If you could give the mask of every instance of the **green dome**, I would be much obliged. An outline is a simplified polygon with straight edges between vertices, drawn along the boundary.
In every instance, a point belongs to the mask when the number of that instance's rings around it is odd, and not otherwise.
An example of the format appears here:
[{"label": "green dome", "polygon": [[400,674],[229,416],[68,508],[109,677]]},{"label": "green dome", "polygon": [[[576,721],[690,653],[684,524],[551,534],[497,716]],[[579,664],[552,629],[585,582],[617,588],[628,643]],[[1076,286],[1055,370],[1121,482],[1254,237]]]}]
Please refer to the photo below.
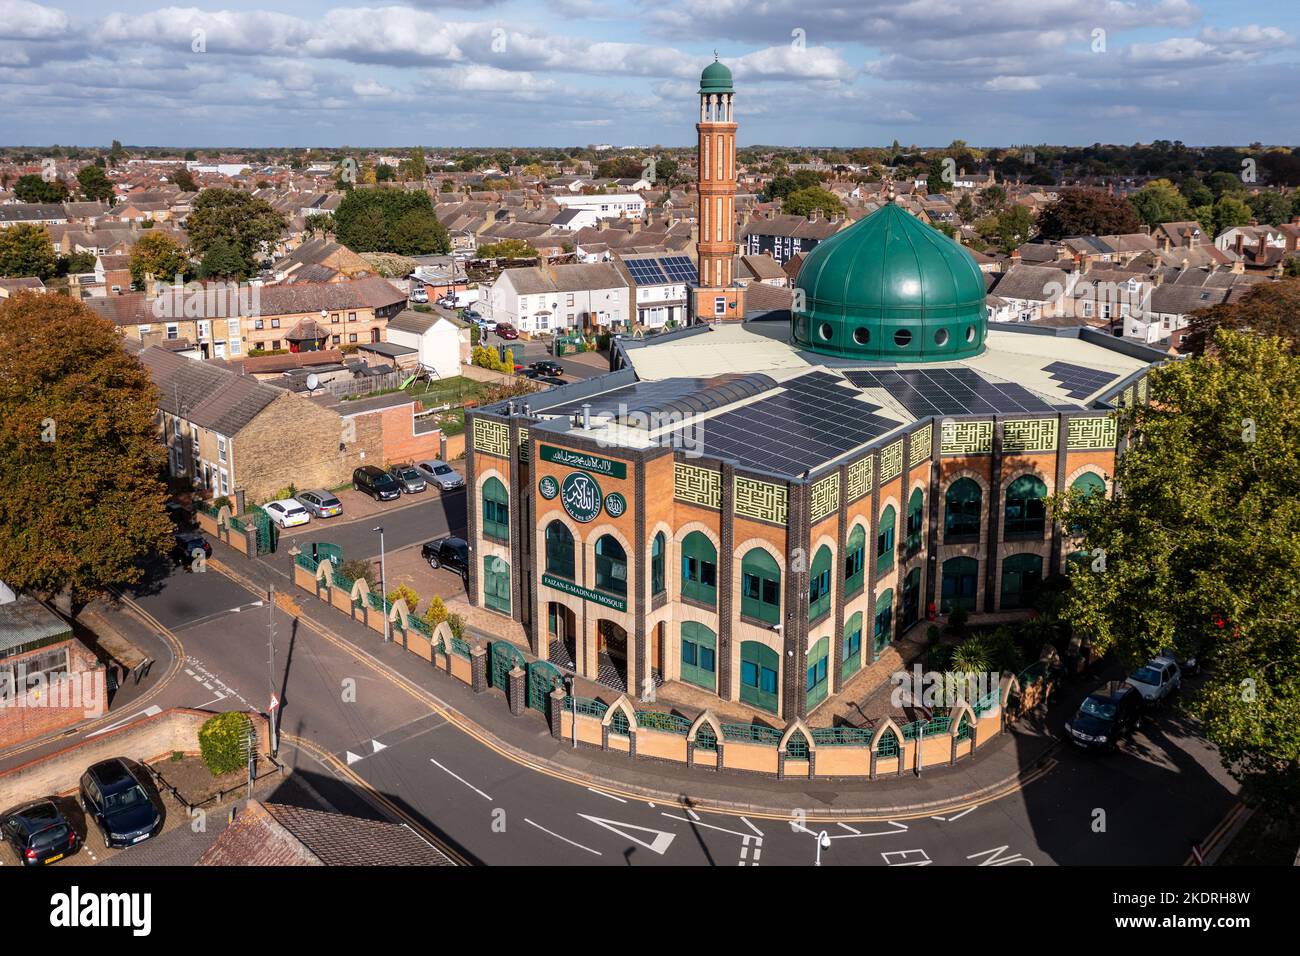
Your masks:
[{"label": "green dome", "polygon": [[982,351],[987,331],[984,277],[973,259],[959,244],[891,202],[854,225],[817,244],[807,256],[797,278],[796,289],[803,292],[803,302],[792,313],[792,336],[797,346],[820,353],[893,362],[937,361],[971,356]]},{"label": "green dome", "polygon": [[716,60],[704,69],[701,76],[700,94],[734,93],[732,74],[726,66]]}]

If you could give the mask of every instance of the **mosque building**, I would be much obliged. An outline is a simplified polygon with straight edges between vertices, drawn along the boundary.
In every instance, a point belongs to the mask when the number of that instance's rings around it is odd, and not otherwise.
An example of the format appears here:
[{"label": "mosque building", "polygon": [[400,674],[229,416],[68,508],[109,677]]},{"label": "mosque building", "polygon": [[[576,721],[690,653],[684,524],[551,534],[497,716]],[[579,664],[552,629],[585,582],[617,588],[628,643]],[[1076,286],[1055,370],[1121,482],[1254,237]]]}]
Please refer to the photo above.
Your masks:
[{"label": "mosque building", "polygon": [[[515,623],[537,656],[634,695],[665,682],[677,682],[784,719],[812,716],[868,666],[887,661],[896,641],[934,616],[964,608],[975,622],[1026,613],[1042,581],[1081,557],[1079,542],[1048,513],[1047,498],[1064,488],[1107,494],[1122,443],[1114,412],[1147,399],[1146,375],[1161,353],[1086,328],[988,327],[983,276],[960,245],[891,203],[815,246],[800,269],[789,322],[710,322],[646,338],[617,337],[611,345],[611,373],[467,413],[469,600]],[[731,73],[716,61],[701,75],[699,136],[700,237],[697,317],[743,315],[742,291],[734,288],[735,119]]]}]

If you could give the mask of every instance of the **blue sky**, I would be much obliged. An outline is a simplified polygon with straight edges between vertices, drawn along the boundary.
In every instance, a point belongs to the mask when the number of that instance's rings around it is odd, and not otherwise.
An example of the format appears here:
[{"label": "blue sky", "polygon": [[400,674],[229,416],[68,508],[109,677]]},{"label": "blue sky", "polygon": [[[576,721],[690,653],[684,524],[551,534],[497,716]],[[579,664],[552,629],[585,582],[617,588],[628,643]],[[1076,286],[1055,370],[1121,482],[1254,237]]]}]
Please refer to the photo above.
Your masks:
[{"label": "blue sky", "polygon": [[975,145],[1182,140],[1190,144],[1296,143],[1300,124],[1300,6],[1178,0],[510,0],[410,0],[368,4],[341,0],[221,0],[205,6],[168,6],[155,0],[0,0],[0,145],[94,144],[265,146],[687,144],[693,141],[696,80],[716,48],[736,75],[740,142],[800,145],[946,144],[958,138]]}]

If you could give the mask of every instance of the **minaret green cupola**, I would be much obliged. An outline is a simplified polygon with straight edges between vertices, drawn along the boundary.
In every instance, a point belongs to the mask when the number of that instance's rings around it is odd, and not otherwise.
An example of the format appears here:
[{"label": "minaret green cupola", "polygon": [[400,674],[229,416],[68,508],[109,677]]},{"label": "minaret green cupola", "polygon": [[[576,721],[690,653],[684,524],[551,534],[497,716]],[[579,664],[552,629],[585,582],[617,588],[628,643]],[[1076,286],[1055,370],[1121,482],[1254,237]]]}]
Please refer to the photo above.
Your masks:
[{"label": "minaret green cupola", "polygon": [[715,54],[715,61],[707,66],[703,71],[701,77],[700,94],[721,93],[734,93],[733,81],[731,72],[727,67],[717,60]]},{"label": "minaret green cupola", "polygon": [[819,243],[806,257],[797,279],[792,321],[793,340],[798,347],[830,355],[901,363],[949,360],[978,354],[983,348],[987,332],[985,282],[977,264],[961,245],[897,206],[892,201],[852,226]]}]

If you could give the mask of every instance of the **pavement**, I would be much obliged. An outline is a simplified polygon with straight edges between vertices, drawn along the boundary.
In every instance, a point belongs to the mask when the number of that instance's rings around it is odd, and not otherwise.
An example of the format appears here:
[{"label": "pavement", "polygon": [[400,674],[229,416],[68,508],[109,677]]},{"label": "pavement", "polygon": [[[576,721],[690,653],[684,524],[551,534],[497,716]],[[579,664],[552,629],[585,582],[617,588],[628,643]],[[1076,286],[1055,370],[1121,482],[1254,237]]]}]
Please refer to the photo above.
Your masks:
[{"label": "pavement", "polygon": [[[466,861],[495,864],[564,863],[759,865],[811,863],[821,831],[827,831],[826,864],[917,865],[1182,864],[1192,844],[1231,830],[1224,822],[1237,806],[1236,787],[1190,721],[1172,709],[1154,716],[1132,742],[1109,756],[1082,753],[1058,743],[1064,719],[1105,673],[1068,685],[1047,715],[1022,721],[956,766],[874,781],[781,781],[763,776],[712,772],[631,758],[554,740],[539,712],[511,718],[500,690],[481,695],[287,583],[291,558],[284,551],[252,561],[217,543],[207,573],[187,573],[159,564],[147,581],[124,592],[125,605],[103,611],[145,641],[150,630],[159,659],[139,690],[120,696],[97,727],[132,718],[143,705],[265,710],[272,692],[282,701],[283,760],[322,788],[332,788],[331,802],[383,807],[385,815],[408,822]],[[454,507],[441,497],[395,508],[402,516],[386,526],[404,549],[446,528]],[[347,523],[329,527],[329,540],[353,542],[347,557],[373,556],[377,537]],[[277,607],[253,606],[271,582],[277,587]],[[0,754],[0,769],[40,751],[39,743],[24,755]]]}]

